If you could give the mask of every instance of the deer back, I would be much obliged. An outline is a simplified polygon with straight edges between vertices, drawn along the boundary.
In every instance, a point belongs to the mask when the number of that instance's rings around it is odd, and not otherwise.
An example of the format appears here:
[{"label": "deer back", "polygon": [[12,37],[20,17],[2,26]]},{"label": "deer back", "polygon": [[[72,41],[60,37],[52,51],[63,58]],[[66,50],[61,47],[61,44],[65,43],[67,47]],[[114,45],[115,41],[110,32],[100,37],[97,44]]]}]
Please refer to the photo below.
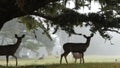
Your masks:
[{"label": "deer back", "polygon": [[82,53],[82,52],[86,51],[87,46],[86,48],[85,43],[67,43],[63,45],[63,47],[64,51],[69,52],[78,52]]}]

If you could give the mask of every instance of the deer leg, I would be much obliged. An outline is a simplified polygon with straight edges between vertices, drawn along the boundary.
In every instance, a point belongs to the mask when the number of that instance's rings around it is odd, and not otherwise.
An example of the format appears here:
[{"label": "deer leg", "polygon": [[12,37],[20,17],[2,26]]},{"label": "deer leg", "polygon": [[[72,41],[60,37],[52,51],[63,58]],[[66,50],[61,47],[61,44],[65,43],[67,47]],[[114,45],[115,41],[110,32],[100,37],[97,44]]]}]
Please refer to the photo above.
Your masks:
[{"label": "deer leg", "polygon": [[84,60],[84,53],[82,53],[82,57],[83,63],[85,63]]},{"label": "deer leg", "polygon": [[80,63],[83,63],[84,59],[83,58],[83,54],[82,52],[80,59]]},{"label": "deer leg", "polygon": [[67,56],[69,53],[70,52],[66,52],[64,55],[65,60],[68,65]]},{"label": "deer leg", "polygon": [[63,52],[65,53],[61,54],[60,63],[61,65],[62,61],[63,55],[65,59],[67,64],[68,64],[67,59],[68,58],[66,58],[69,52]]},{"label": "deer leg", "polygon": [[61,64],[62,63],[62,59],[64,55],[64,54],[65,53],[61,54],[60,63]]},{"label": "deer leg", "polygon": [[77,60],[75,57],[75,62],[76,64]]},{"label": "deer leg", "polygon": [[83,56],[83,63],[85,63],[84,58]]},{"label": "deer leg", "polygon": [[6,58],[7,66],[8,67],[9,56],[7,54]]},{"label": "deer leg", "polygon": [[11,55],[15,58],[16,62],[16,68],[18,64],[17,57],[15,55]]},{"label": "deer leg", "polygon": [[81,65],[82,58],[81,56],[80,59],[80,63]]}]

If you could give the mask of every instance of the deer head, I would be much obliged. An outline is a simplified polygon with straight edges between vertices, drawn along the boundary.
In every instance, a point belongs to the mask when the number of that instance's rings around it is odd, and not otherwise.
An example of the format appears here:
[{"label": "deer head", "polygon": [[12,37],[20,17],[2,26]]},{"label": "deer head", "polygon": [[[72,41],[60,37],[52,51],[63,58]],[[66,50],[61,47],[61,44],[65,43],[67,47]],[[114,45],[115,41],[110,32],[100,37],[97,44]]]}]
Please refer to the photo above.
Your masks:
[{"label": "deer head", "polygon": [[19,46],[22,40],[25,36],[25,34],[21,35],[23,36],[18,37],[16,33],[15,36],[16,39],[17,37],[17,42],[14,44]]},{"label": "deer head", "polygon": [[21,37],[21,39],[25,37],[25,34],[24,34],[20,37],[17,36],[17,34],[15,34],[15,38],[19,39],[18,38],[20,39]]},{"label": "deer head", "polygon": [[89,46],[91,38],[94,36],[93,32],[90,36],[82,35],[87,39],[86,44],[88,46]]},{"label": "deer head", "polygon": [[90,36],[82,35],[87,39],[88,39],[94,36],[93,32]]}]

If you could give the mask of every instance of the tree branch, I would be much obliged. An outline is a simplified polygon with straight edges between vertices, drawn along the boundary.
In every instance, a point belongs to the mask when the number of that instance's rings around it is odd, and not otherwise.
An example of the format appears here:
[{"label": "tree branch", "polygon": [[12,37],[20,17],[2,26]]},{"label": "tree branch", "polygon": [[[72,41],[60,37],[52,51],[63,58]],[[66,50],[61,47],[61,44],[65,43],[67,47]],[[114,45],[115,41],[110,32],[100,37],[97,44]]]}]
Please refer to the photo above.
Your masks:
[{"label": "tree branch", "polygon": [[107,29],[107,31],[115,32],[119,34],[120,34],[120,32],[117,30]]},{"label": "tree branch", "polygon": [[52,21],[54,20],[54,17],[45,15],[45,14],[40,13],[36,12],[34,12],[30,14],[33,15],[39,16]]}]

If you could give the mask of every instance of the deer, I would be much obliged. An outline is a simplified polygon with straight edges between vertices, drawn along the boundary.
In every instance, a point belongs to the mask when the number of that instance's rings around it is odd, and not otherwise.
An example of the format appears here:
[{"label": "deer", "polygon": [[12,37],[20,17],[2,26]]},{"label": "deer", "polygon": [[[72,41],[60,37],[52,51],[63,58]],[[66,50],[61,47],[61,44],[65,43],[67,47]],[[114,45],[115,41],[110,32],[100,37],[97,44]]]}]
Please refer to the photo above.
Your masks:
[{"label": "deer", "polygon": [[6,56],[6,60],[7,64],[6,66],[8,67],[9,56],[13,56],[16,60],[16,67],[18,63],[17,59],[18,58],[14,55],[16,51],[20,45],[22,41],[22,39],[26,36],[24,34],[20,37],[17,36],[17,34],[15,34],[15,39],[16,37],[17,41],[15,44],[8,44],[3,46],[2,44],[0,47],[0,56]]},{"label": "deer", "polygon": [[84,63],[84,53],[74,52],[72,52],[73,57],[75,60],[75,64],[77,61],[77,59],[80,59],[80,63]]},{"label": "deer", "polygon": [[[64,55],[64,57],[66,62],[68,65],[67,56],[70,52],[75,53],[73,52],[78,52],[83,54],[83,57],[84,57],[84,52],[86,51],[90,44],[90,41],[94,34],[93,33],[89,36],[83,35],[83,37],[87,39],[85,43],[65,43],[63,46],[64,53],[61,54],[60,60],[60,64],[62,63],[62,59]],[[83,62],[84,62],[84,58],[83,58]]]}]

